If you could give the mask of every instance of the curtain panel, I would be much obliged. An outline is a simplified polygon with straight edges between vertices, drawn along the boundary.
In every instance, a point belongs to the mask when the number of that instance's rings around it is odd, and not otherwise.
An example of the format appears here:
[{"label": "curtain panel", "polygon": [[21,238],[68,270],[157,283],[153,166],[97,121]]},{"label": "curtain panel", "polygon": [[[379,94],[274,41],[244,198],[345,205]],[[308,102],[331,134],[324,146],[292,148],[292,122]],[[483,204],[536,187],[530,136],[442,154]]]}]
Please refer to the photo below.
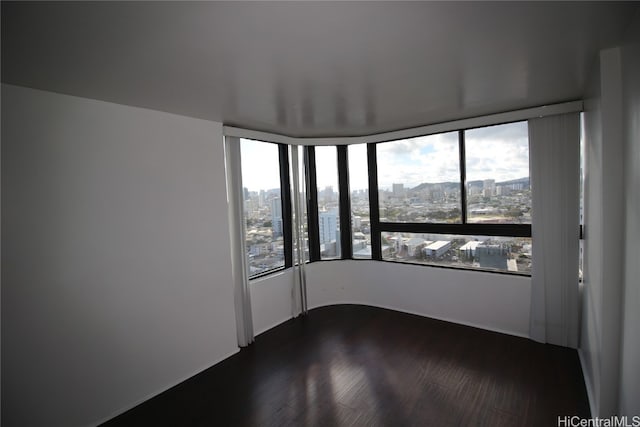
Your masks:
[{"label": "curtain panel", "polygon": [[230,240],[236,321],[238,345],[244,348],[254,341],[254,336],[251,299],[248,275],[245,245],[245,231],[241,161],[241,147],[239,138],[226,136],[224,145],[225,159],[225,167],[227,182],[227,196]]},{"label": "curtain panel", "polygon": [[532,228],[533,250],[532,286],[530,320],[530,337],[536,341],[577,348],[579,333],[579,281],[578,277],[579,243],[580,135],[580,118],[578,112],[529,119],[530,162],[532,193]]}]

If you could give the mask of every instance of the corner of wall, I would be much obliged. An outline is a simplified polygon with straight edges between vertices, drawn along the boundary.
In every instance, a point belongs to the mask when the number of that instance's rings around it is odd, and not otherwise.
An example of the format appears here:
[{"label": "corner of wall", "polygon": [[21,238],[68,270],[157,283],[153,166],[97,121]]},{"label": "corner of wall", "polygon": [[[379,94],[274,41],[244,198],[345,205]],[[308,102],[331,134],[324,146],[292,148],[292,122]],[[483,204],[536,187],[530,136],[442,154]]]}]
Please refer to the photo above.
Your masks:
[{"label": "corner of wall", "polygon": [[625,174],[622,166],[625,162],[624,100],[622,53],[622,47],[614,47],[600,51],[586,95],[590,98],[585,104],[586,178],[585,183],[585,244],[583,310],[581,333],[582,340],[579,353],[593,417],[607,417],[619,413],[621,374],[621,361],[624,275],[625,265],[625,230]]},{"label": "corner of wall", "polygon": [[625,229],[623,283],[620,365],[620,377],[618,410],[620,414],[630,416],[640,414],[640,384],[637,380],[640,376],[640,338],[637,333],[637,326],[640,322],[640,266],[637,261],[636,245],[640,238],[640,226],[637,221],[640,210],[640,196],[637,190],[640,185],[640,123],[640,83],[636,77],[640,72],[640,6],[638,8],[627,33],[627,39],[622,51],[623,116],[624,122],[624,163]]},{"label": "corner of wall", "polygon": [[600,309],[602,278],[601,264],[602,254],[599,244],[602,234],[602,192],[601,188],[602,174],[602,164],[601,95],[600,56],[599,54],[592,65],[587,87],[585,89],[584,118],[585,167],[584,214],[585,231],[583,256],[584,258],[581,326],[581,337],[579,351],[583,374],[590,402],[591,411],[594,416],[598,414],[598,407],[600,384]]},{"label": "corner of wall", "polygon": [[578,347],[578,355],[582,371],[588,398],[589,406],[591,415],[593,416],[598,413],[597,401],[595,396],[595,392],[594,385],[592,381],[592,377],[586,374],[588,367],[587,361],[587,357],[585,354],[584,349]]}]

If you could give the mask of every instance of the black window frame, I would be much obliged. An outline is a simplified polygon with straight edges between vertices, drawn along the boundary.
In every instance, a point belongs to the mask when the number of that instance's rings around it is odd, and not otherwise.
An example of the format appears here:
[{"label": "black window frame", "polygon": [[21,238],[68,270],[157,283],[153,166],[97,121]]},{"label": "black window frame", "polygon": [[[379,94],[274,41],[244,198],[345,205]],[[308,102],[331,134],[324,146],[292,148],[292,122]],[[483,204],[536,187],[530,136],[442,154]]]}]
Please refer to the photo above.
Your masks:
[{"label": "black window frame", "polygon": [[341,249],[339,257],[322,259],[320,245],[318,202],[317,171],[315,152],[315,146],[305,146],[305,171],[307,195],[307,203],[309,238],[309,262],[353,259],[351,223],[351,208],[349,187],[348,158],[347,145],[329,145],[336,149],[337,160],[339,200],[338,205]]},{"label": "black window frame", "polygon": [[351,207],[349,182],[348,159],[348,145],[337,145],[337,160],[339,191],[339,204],[340,226],[341,252],[340,259],[353,259],[352,225],[351,222]]},{"label": "black window frame", "polygon": [[292,224],[292,202],[289,165],[288,145],[285,144],[248,138],[241,138],[261,143],[277,145],[278,152],[280,185],[280,195],[282,211],[283,229],[284,261],[284,266],[274,268],[252,275],[247,272],[247,276],[249,280],[255,280],[292,267],[293,263],[293,247]]},{"label": "black window frame", "polygon": [[[369,192],[372,253],[372,260],[387,261],[382,258],[382,248],[381,241],[383,232],[392,232],[428,234],[477,235],[503,237],[532,237],[532,224],[507,224],[467,223],[467,204],[466,157],[465,133],[468,130],[521,122],[527,120],[518,120],[518,121],[499,123],[462,129],[458,129],[458,141],[460,182],[461,192],[460,202],[461,208],[461,223],[415,223],[381,222],[379,214],[379,199],[377,153],[377,145],[395,141],[391,140],[367,144],[368,154]],[[510,272],[490,269],[457,267],[434,264],[421,264],[405,262],[398,262],[403,264],[421,265],[444,268],[459,269],[526,276],[531,276],[531,273],[523,272]],[[419,135],[411,138],[438,134]]]},{"label": "black window frame", "polygon": [[[306,144],[303,148],[303,158],[305,182],[309,252],[308,262],[346,260],[367,261],[371,260],[432,267],[526,276],[531,276],[529,272],[510,272],[499,270],[420,263],[382,259],[382,233],[387,232],[430,234],[473,235],[504,237],[532,237],[532,224],[502,224],[468,223],[465,131],[473,129],[526,121],[526,120],[511,121],[449,131],[458,133],[461,223],[380,222],[377,152],[377,146],[394,140],[366,143],[369,203],[369,216],[371,235],[371,259],[353,257],[353,236],[351,212],[351,197],[349,181],[348,145],[331,145],[336,148],[338,177],[341,257],[321,259],[319,228],[318,197],[315,146]],[[284,266],[265,271],[249,277],[250,281],[289,268],[293,266],[292,193],[290,181],[290,164],[288,144],[254,140],[260,142],[278,145],[283,227],[283,236],[285,261]],[[410,138],[439,134],[416,135]]]},{"label": "black window frame", "polygon": [[290,180],[288,146],[285,144],[277,144],[279,152],[281,195],[282,208],[283,226],[283,233],[285,262],[284,269],[291,267],[293,264],[293,250],[292,215],[292,201]]},{"label": "black window frame", "polygon": [[304,150],[304,157],[306,194],[308,230],[309,252],[309,262],[321,261],[319,229],[318,202],[317,189],[316,171],[315,150],[315,146],[306,146]]}]

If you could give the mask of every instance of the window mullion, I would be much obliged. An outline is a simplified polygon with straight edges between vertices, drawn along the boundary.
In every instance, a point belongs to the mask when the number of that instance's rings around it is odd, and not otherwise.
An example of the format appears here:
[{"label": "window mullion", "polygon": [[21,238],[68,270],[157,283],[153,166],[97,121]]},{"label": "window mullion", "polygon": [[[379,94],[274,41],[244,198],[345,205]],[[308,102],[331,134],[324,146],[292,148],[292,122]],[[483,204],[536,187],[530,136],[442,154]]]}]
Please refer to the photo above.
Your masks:
[{"label": "window mullion", "polygon": [[459,166],[460,174],[460,186],[461,220],[462,224],[467,224],[467,203],[466,168],[465,145],[465,135],[464,130],[459,130],[459,156],[460,168]]},{"label": "window mullion", "polygon": [[381,237],[379,206],[379,198],[377,174],[377,168],[376,143],[368,143],[367,147],[369,190],[371,241],[372,260],[382,260]]},{"label": "window mullion", "polygon": [[338,175],[339,187],[339,205],[340,223],[341,259],[350,259],[353,257],[352,248],[351,207],[349,185],[348,162],[348,154],[346,145],[339,145],[337,149]]},{"label": "window mullion", "polygon": [[278,144],[279,154],[280,174],[281,194],[283,225],[284,254],[285,256],[285,268],[291,267],[293,264],[293,250],[292,227],[292,206],[290,182],[289,166],[288,147],[284,144]]},{"label": "window mullion", "polygon": [[307,146],[305,149],[305,169],[307,189],[307,205],[308,227],[309,249],[309,257],[311,262],[317,261],[321,259],[320,252],[320,239],[319,230],[318,207],[317,184],[316,173],[315,150],[314,146]]},{"label": "window mullion", "polygon": [[531,237],[531,224],[477,224],[473,223],[469,224],[422,223],[408,223],[383,222],[379,224],[380,232],[422,233],[445,234],[470,235],[481,235],[511,237]]}]

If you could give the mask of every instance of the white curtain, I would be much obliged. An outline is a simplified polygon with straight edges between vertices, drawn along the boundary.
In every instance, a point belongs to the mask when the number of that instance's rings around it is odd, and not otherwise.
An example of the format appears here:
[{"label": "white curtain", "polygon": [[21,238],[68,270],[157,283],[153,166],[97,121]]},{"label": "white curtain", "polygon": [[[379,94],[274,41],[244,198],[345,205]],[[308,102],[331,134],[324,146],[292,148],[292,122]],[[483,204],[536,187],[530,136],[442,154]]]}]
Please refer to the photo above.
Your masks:
[{"label": "white curtain", "polygon": [[579,294],[578,271],[579,243],[579,155],[580,123],[579,112],[529,119],[530,162],[532,193],[532,227],[533,249],[532,286],[530,322],[530,337],[536,341],[577,348],[579,332]]},{"label": "white curtain", "polygon": [[225,164],[227,183],[227,194],[231,255],[233,278],[238,346],[243,347],[248,346],[254,339],[251,299],[247,268],[246,251],[244,245],[245,228],[243,198],[244,193],[242,184],[240,138],[232,137],[225,137],[224,149],[225,153]]},{"label": "white curtain", "polygon": [[300,313],[307,314],[307,297],[305,261],[306,263],[305,249],[304,230],[306,197],[304,175],[304,166],[302,163],[302,147],[291,145],[289,148],[291,168],[291,184],[293,211],[293,218],[292,223],[294,254],[293,252],[294,283],[291,294],[292,298],[292,316],[296,318]]}]

